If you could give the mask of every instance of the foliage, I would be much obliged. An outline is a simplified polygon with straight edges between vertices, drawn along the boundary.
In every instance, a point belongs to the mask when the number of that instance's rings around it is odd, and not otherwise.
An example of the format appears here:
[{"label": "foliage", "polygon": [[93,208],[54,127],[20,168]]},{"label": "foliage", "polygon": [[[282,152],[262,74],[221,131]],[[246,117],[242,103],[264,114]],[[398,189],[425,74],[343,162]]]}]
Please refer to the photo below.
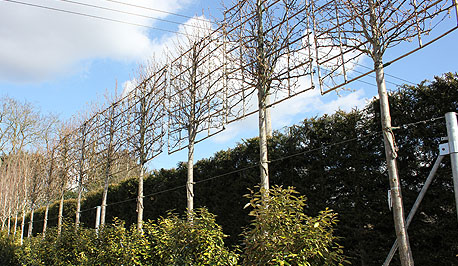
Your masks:
[{"label": "foliage", "polygon": [[0,265],[7,266],[14,266],[19,264],[16,252],[17,247],[14,241],[13,237],[9,236],[4,232],[0,232]]},{"label": "foliage", "polygon": [[233,251],[229,251],[224,245],[223,238],[225,237],[220,226],[215,223],[215,215],[210,213],[204,208],[200,208],[192,211],[192,222],[171,213],[165,218],[160,218],[157,224],[144,224],[145,233],[153,244],[153,253],[156,258],[159,265],[236,265],[237,260],[237,256]]},{"label": "foliage", "polygon": [[108,225],[102,228],[97,232],[93,229],[81,227],[77,230],[65,222],[60,237],[55,228],[50,229],[44,239],[40,236],[25,239],[23,246],[16,245],[10,238],[4,237],[0,238],[1,265],[25,265],[29,266],[42,265],[105,265],[236,265],[238,255],[224,246],[224,235],[220,226],[216,224],[214,215],[204,208],[200,208],[193,213],[193,223],[172,214],[165,218],[160,218],[157,224],[152,222],[145,222],[143,232],[139,232],[134,225],[127,230],[124,222],[116,219],[112,225]]},{"label": "foliage", "polygon": [[337,222],[337,215],[328,209],[322,211],[315,218],[304,214],[305,196],[297,196],[298,192],[291,187],[285,188],[276,186],[269,190],[267,197],[260,192],[251,192],[249,205],[253,208],[249,215],[254,217],[250,227],[244,233],[244,244],[243,265],[343,265],[344,259],[342,247],[336,243],[337,238],[334,234],[333,228]]},{"label": "foliage", "polygon": [[115,219],[114,224],[103,227],[95,238],[92,239],[91,250],[87,265],[152,265],[156,264],[151,261],[151,246],[148,240],[133,226],[128,229],[125,228],[125,222]]},{"label": "foliage", "polygon": [[81,228],[76,231],[74,227],[64,222],[61,234],[59,237],[56,228],[52,228],[47,234],[45,240],[40,236],[30,238],[25,240],[23,245],[19,251],[20,255],[21,265],[88,265],[88,257],[91,251],[91,241],[95,236],[95,232],[89,229]]},{"label": "foliage", "polygon": [[149,247],[147,240],[133,228],[129,230],[125,228],[123,222],[116,220],[114,224],[106,226],[97,233],[94,229],[88,229],[80,227],[76,232],[74,227],[65,223],[62,229],[62,233],[59,237],[54,227],[48,232],[44,240],[39,236],[26,239],[23,246],[17,246],[15,251],[22,265],[106,265],[152,265],[148,259],[151,258]]}]

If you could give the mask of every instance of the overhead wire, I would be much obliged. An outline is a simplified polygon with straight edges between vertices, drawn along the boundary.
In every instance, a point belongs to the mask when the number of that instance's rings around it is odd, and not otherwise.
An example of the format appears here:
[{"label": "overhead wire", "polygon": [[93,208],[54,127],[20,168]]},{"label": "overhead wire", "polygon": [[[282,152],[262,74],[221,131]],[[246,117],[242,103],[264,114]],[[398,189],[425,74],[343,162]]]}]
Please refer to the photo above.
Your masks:
[{"label": "overhead wire", "polygon": [[96,19],[108,21],[118,23],[134,26],[146,28],[170,33],[193,37],[200,37],[191,34],[185,33],[179,31],[175,31],[157,27],[142,24],[116,19],[104,17],[96,15],[93,15],[85,13],[69,10],[46,6],[19,1],[13,0],[2,0],[2,1],[21,5],[38,8],[48,10],[65,13],[70,14]]},{"label": "overhead wire", "polygon": [[[395,79],[397,79],[406,83],[408,83],[412,85],[416,85],[417,84],[413,82],[397,76],[390,74],[385,71],[384,74],[387,76],[391,77]],[[354,64],[365,68],[369,70],[372,70],[373,68],[357,63],[354,63]],[[394,83],[392,84],[396,85],[398,84]],[[363,72],[358,72],[361,73]]]},{"label": "overhead wire", "polygon": [[[104,10],[120,13],[139,17],[155,20],[180,25],[184,24],[181,22],[174,21],[172,20],[164,19],[157,17],[150,16],[136,13],[107,7],[94,5],[76,1],[68,0],[55,0],[58,1],[79,5],[94,8]],[[186,26],[188,26],[203,29],[207,29],[207,28],[200,26],[192,24],[186,24]],[[191,16],[190,19],[194,19]],[[204,21],[206,20],[201,20]]]},{"label": "overhead wire", "polygon": [[168,11],[161,10],[159,9],[142,6],[114,0],[103,0],[106,1],[111,2],[119,4],[128,6],[133,7],[144,9],[157,12],[163,13],[180,17],[190,19],[200,20],[205,22],[209,21],[211,23],[215,25],[220,25],[216,22],[212,22],[211,20],[201,19],[197,17],[193,17],[181,14]]}]

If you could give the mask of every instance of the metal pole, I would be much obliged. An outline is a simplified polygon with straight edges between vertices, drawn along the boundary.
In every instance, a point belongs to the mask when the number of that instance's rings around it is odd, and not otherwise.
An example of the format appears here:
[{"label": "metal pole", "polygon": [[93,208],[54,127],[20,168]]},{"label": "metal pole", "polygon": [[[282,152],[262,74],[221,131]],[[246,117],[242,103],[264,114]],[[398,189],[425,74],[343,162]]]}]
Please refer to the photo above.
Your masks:
[{"label": "metal pole", "polygon": [[457,211],[458,216],[458,126],[456,114],[455,112],[449,112],[445,115],[448,137],[449,151],[453,177],[454,189],[455,198]]},{"label": "metal pole", "polygon": [[[426,180],[408,216],[406,222],[406,229],[407,229],[411,222],[415,214],[425,195],[427,190],[432,182],[435,175],[439,167],[441,162],[444,157],[444,155],[439,155],[436,160],[431,171]],[[398,248],[398,240],[396,239],[384,263],[383,262],[383,266],[388,266],[393,258],[395,253]]]},{"label": "metal pole", "polygon": [[96,220],[95,225],[96,233],[98,234],[99,229],[100,225],[101,210],[101,206],[97,206],[96,209]]}]

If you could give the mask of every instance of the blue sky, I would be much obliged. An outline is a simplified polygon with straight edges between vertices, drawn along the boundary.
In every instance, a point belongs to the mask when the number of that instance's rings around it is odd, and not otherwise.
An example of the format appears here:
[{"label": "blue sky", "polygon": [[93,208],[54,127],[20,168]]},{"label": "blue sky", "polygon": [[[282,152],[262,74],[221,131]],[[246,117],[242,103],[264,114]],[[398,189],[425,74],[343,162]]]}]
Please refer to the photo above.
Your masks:
[{"label": "blue sky", "polygon": [[[89,102],[102,101],[105,91],[113,92],[116,86],[122,91],[123,84],[135,77],[135,72],[139,65],[154,54],[160,55],[165,45],[169,44],[174,34],[168,32],[112,22],[8,2],[0,0],[0,94],[31,102],[40,108],[42,112],[56,113],[64,120],[87,108]],[[218,17],[222,9],[220,1],[186,0],[137,0],[121,0],[125,3],[144,6],[150,9],[142,9],[106,0],[77,0],[77,2],[117,9],[176,22],[172,23],[127,15],[56,0],[24,0],[23,2],[131,22],[171,31],[175,31],[192,16],[204,14],[206,18]],[[349,110],[355,107],[363,107],[366,101],[376,95],[375,78],[367,77],[361,82],[355,82],[347,86],[351,90],[322,96],[317,92],[309,92],[280,106],[275,107],[272,112],[274,129],[278,129],[309,117],[333,112],[337,109]],[[457,72],[458,64],[458,32],[456,31],[433,44],[386,68],[386,73],[414,83],[440,75],[445,72]],[[196,145],[196,158],[208,157],[218,150],[232,147],[243,138],[253,137],[257,135],[257,122],[255,116],[230,126],[225,132]],[[151,168],[169,168],[186,159],[186,151],[169,156],[164,154],[149,163]],[[452,12],[450,18],[437,27],[431,36],[426,36],[424,41],[456,25],[456,18]],[[392,49],[385,56],[386,61],[406,51],[414,44],[415,39],[413,43]],[[406,82],[387,75],[389,89],[396,89],[396,84],[401,84]],[[371,67],[370,59],[359,62]],[[182,16],[170,15],[174,12]],[[156,9],[164,12],[150,10]]]}]

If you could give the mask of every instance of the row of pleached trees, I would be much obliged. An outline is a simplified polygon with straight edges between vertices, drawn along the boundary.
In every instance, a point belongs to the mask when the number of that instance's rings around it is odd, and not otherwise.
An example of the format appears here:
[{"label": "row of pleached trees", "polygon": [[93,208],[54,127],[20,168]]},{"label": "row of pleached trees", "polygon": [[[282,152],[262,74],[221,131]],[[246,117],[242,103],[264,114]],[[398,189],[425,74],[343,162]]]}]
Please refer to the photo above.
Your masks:
[{"label": "row of pleached trees", "polygon": [[[25,235],[31,236],[33,228],[33,216],[34,210],[42,206],[46,206],[46,217],[43,222],[43,234],[46,234],[48,206],[56,200],[60,199],[59,222],[59,228],[62,224],[63,203],[65,194],[74,188],[79,180],[77,170],[82,169],[77,158],[82,153],[76,154],[75,149],[79,143],[69,137],[73,126],[69,123],[61,123],[55,115],[43,115],[36,107],[29,103],[15,100],[6,96],[0,99],[2,108],[1,113],[1,150],[2,154],[1,161],[0,179],[1,211],[0,218],[2,225],[2,230],[6,230],[10,234],[20,234],[22,240]],[[84,190],[89,190],[95,188],[100,184],[101,170],[95,165],[105,161],[105,157],[99,154],[92,153],[89,161],[85,162],[87,167],[91,167],[90,171],[85,172]],[[135,173],[137,163],[127,154],[118,151],[116,164],[113,168],[113,182],[122,177],[117,172],[123,171],[123,179],[126,170]],[[25,225],[26,215],[30,214],[29,223]]]},{"label": "row of pleached trees", "polygon": [[[334,114],[307,119],[280,132],[275,132],[269,143],[271,185],[293,186],[308,198],[304,211],[307,215],[316,215],[327,207],[337,213],[339,222],[333,227],[338,243],[344,247],[345,254],[352,265],[379,265],[383,263],[395,238],[390,208],[387,203],[386,165],[384,161],[382,133],[379,125],[380,121],[379,100],[374,98],[364,109],[348,112],[338,111]],[[390,98],[399,150],[398,160],[403,183],[403,194],[407,209],[411,208],[431,169],[442,137],[447,135],[443,114],[452,110],[457,110],[457,75],[449,73],[430,82],[426,81],[416,86],[405,86],[397,92],[391,94]],[[250,207],[246,205],[249,200],[242,196],[248,192],[247,188],[254,188],[259,183],[258,154],[258,138],[244,140],[230,149],[217,152],[211,157],[200,160],[195,165],[196,194],[195,208],[206,206],[210,212],[216,215],[216,221],[229,237],[224,240],[228,248],[244,242],[243,228],[251,228]],[[456,213],[450,162],[446,155],[409,228],[409,234],[415,262],[420,265],[451,265],[456,258],[457,248],[455,238]],[[184,185],[188,167],[183,163],[174,168],[154,171],[145,180],[144,218],[147,224],[167,216],[170,210],[180,214],[185,212],[186,191]],[[137,177],[133,176],[110,187],[108,197],[111,203],[107,207],[107,221],[120,219],[137,231],[136,200]],[[103,189],[87,193],[82,205],[82,224],[93,229],[96,218],[95,207],[101,204]],[[41,244],[42,221],[46,210],[43,206],[33,214],[36,220],[34,227],[35,240]],[[280,220],[267,219],[275,225],[286,225],[289,218],[281,215],[282,209],[270,209],[271,218],[276,217]],[[64,216],[73,218],[76,204],[76,199],[67,199],[65,203]],[[54,202],[50,209],[50,227],[57,225],[58,202]],[[274,233],[267,235],[283,243],[291,243],[291,237],[281,238],[276,237],[283,230],[273,226]],[[284,232],[295,235],[296,230],[289,229]],[[399,266],[399,259],[395,259],[391,264]],[[55,229],[46,234],[52,239]],[[265,228],[266,224],[259,224],[258,229]],[[84,234],[73,236],[86,238]],[[276,251],[283,250],[278,244]],[[255,203],[260,213],[264,213]]]},{"label": "row of pleached trees", "polygon": [[[224,13],[224,17],[216,27],[203,17],[196,18],[185,25],[165,57],[152,60],[140,69],[133,87],[125,90],[122,95],[107,96],[106,104],[92,108],[72,121],[58,126],[54,121],[42,121],[31,136],[37,140],[36,145],[26,137],[27,124],[19,129],[9,127],[9,121],[3,122],[2,127],[18,135],[17,139],[8,137],[8,151],[3,153],[2,176],[2,222],[10,227],[12,216],[15,224],[19,213],[25,214],[27,209],[31,211],[41,204],[47,205],[53,197],[63,201],[66,189],[73,188],[77,194],[75,222],[77,228],[80,222],[81,202],[84,192],[96,184],[104,187],[101,205],[101,225],[105,223],[109,183],[117,176],[138,174],[137,227],[141,231],[143,218],[143,182],[147,163],[167,148],[169,153],[188,148],[187,167],[188,171],[186,184],[188,219],[192,221],[194,194],[193,164],[195,143],[213,135],[224,129],[224,125],[258,112],[259,117],[260,183],[264,192],[269,190],[269,179],[267,139],[271,134],[269,107],[315,87],[315,83],[329,91],[351,82],[347,75],[363,55],[373,59],[381,105],[383,135],[393,197],[395,226],[399,241],[403,266],[412,263],[405,226],[399,178],[396,167],[396,152],[390,148],[395,146],[383,70],[384,64],[383,55],[388,48],[417,36],[421,48],[422,36],[430,32],[429,23],[455,6],[447,1],[432,1],[406,2],[391,1],[379,2],[371,0],[355,4],[351,1],[257,1],[236,1]],[[60,213],[58,227],[63,222]],[[30,231],[34,220],[31,216]],[[17,177],[19,182],[10,182]]]}]

